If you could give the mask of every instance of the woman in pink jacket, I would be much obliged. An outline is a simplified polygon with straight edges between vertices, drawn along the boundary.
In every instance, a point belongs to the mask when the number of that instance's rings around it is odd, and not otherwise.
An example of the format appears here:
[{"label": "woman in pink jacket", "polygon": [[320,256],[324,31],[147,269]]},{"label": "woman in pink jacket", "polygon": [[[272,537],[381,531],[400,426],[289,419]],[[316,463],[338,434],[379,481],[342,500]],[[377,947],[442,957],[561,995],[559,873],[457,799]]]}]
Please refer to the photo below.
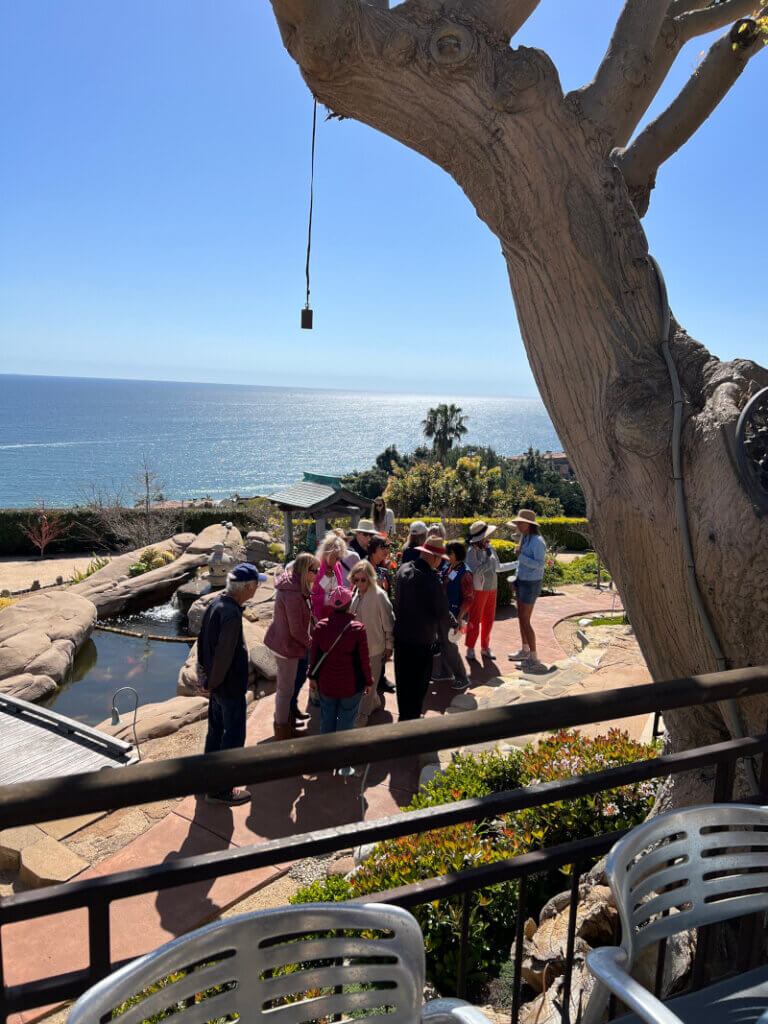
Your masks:
[{"label": "woman in pink jacket", "polygon": [[291,738],[295,732],[291,722],[291,701],[293,697],[298,664],[299,660],[306,657],[307,651],[311,644],[311,632],[312,618],[310,595],[319,571],[319,562],[315,556],[306,552],[298,555],[291,569],[280,576],[275,587],[275,602],[274,617],[265,635],[264,644],[275,654],[277,665],[277,674],[274,731],[275,739]]},{"label": "woman in pink jacket", "polygon": [[343,586],[343,578],[341,562],[347,552],[346,545],[342,537],[333,532],[328,532],[317,551],[316,556],[320,563],[320,568],[312,590],[312,610],[317,622],[328,617],[331,612],[330,597],[333,591]]}]

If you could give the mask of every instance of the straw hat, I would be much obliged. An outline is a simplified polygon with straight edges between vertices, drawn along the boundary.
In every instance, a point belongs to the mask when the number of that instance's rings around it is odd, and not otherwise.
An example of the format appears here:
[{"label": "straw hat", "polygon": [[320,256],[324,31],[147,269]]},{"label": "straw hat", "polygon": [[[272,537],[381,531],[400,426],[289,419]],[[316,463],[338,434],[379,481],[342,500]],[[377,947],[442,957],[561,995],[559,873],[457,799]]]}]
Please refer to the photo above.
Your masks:
[{"label": "straw hat", "polygon": [[496,531],[497,527],[493,525],[489,526],[483,521],[476,521],[469,527],[469,543],[474,544],[480,542],[490,536]]},{"label": "straw hat", "polygon": [[375,535],[380,532],[375,528],[374,524],[371,520],[361,519],[352,529],[352,533],[361,533]]},{"label": "straw hat", "polygon": [[521,509],[516,517],[506,524],[512,526],[517,526],[518,523],[526,523],[530,525],[536,525],[537,521],[535,512],[529,509]]},{"label": "straw hat", "polygon": [[436,555],[447,561],[448,559],[445,542],[440,536],[433,536],[428,538],[422,546],[417,546],[415,550],[430,555]]}]

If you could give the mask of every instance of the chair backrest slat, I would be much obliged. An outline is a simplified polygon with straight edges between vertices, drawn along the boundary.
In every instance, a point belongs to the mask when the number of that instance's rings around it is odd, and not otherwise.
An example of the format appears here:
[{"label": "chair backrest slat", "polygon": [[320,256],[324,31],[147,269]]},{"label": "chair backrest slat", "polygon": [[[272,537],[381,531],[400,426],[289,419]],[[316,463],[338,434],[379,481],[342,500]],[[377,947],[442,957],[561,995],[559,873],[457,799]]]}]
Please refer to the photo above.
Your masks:
[{"label": "chair backrest slat", "polygon": [[[119,1017],[121,1024],[140,1024],[148,1017],[174,1006],[173,1020],[183,1024],[196,1024],[237,1012],[243,1020],[268,1019],[276,1024],[301,1024],[312,1019],[388,1006],[395,1008],[385,1016],[389,1024],[412,1024],[420,1018],[425,970],[423,941],[419,925],[407,911],[386,905],[318,904],[277,908],[220,921],[174,941],[118,971],[92,988],[73,1007],[67,1024],[91,1024],[109,1018],[113,1009],[138,996],[138,1001]],[[200,993],[208,993],[208,998],[199,1001]],[[210,993],[223,985],[227,990]]]},{"label": "chair backrest slat", "polygon": [[768,908],[768,809],[747,805],[728,804],[689,808],[664,814],[643,823],[617,844],[607,858],[606,869],[622,921],[622,944],[632,961],[639,949],[683,930],[719,922]]}]

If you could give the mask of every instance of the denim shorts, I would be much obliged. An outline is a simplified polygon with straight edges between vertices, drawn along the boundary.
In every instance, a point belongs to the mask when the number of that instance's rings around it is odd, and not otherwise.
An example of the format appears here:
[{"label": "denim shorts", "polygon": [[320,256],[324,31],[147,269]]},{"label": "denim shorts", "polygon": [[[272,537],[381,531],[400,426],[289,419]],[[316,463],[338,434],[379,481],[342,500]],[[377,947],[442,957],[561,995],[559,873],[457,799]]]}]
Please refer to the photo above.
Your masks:
[{"label": "denim shorts", "polygon": [[528,605],[534,605],[542,590],[542,580],[516,580],[517,603]]}]

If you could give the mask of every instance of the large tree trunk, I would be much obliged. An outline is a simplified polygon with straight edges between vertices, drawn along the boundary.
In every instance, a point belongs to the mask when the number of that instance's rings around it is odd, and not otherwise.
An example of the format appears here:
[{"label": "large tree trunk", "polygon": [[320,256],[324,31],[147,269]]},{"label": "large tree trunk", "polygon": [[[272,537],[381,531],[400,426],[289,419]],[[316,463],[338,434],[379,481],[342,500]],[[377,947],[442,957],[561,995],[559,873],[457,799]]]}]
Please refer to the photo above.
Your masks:
[{"label": "large tree trunk", "polygon": [[[661,349],[664,320],[657,274],[649,259],[647,241],[621,173],[607,154],[606,140],[583,113],[578,95],[564,96],[552,61],[540,50],[514,48],[455,4],[413,0],[389,12],[345,0],[325,0],[334,13],[321,26],[286,15],[282,0],[273,0],[285,42],[315,96],[335,113],[363,121],[427,156],[453,176],[502,245],[526,349],[540,393],[586,494],[595,545],[612,572],[654,678],[662,679],[715,670],[718,666],[689,589],[672,472],[672,387]],[[755,389],[768,385],[768,372],[748,362],[722,364],[675,325],[671,349],[684,392],[683,467],[696,571],[704,602],[730,667],[768,663],[768,518],[760,520],[739,480],[731,448],[739,412]],[[727,735],[719,710],[701,708],[667,716],[675,746],[689,746]],[[763,731],[768,703],[761,698],[740,709],[747,732]]]}]

